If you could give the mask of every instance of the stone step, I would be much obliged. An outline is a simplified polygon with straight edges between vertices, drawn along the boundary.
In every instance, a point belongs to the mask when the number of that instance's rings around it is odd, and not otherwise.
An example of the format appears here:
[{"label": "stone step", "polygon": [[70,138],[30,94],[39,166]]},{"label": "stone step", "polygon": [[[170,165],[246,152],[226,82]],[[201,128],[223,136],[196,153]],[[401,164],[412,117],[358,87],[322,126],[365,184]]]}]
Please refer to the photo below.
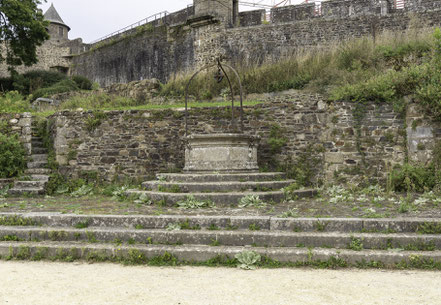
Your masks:
[{"label": "stone step", "polygon": [[14,188],[19,189],[35,189],[44,188],[47,183],[47,181],[40,181],[34,180],[36,181],[15,181],[14,186]]},{"label": "stone step", "polygon": [[32,154],[47,154],[48,152],[49,151],[45,148],[41,147],[32,147]]},{"label": "stone step", "polygon": [[295,182],[294,180],[286,180],[284,181],[263,181],[257,182],[253,181],[247,182],[175,182],[150,181],[142,183],[142,186],[147,190],[163,192],[171,192],[175,191],[187,193],[202,192],[213,192],[256,191],[260,191],[279,190]]},{"label": "stone step", "polygon": [[27,168],[29,169],[46,168],[48,165],[47,161],[38,161],[34,162],[28,162],[27,164]]},{"label": "stone step", "polygon": [[31,160],[34,162],[47,162],[48,160],[48,155],[46,154],[32,154],[31,156]]},{"label": "stone step", "polygon": [[45,193],[45,189],[42,187],[34,187],[36,188],[30,187],[21,187],[19,188],[14,186],[13,188],[8,190],[8,194],[12,196],[34,195],[42,195]]},{"label": "stone step", "polygon": [[216,246],[191,245],[175,246],[159,245],[136,245],[130,246],[109,244],[69,242],[0,242],[0,257],[10,259],[15,258],[25,260],[39,260],[43,259],[54,260],[78,260],[101,261],[125,261],[135,263],[147,263],[149,259],[161,257],[166,261],[175,262],[206,262],[214,259],[219,262],[229,259],[234,259],[235,255],[245,251],[252,251],[274,262],[291,263],[301,265],[315,265],[335,267],[367,266],[402,267],[406,264],[411,267],[424,267],[424,264],[432,264],[441,262],[441,251],[401,251],[369,250],[357,251],[337,249],[328,249],[316,248],[312,249],[287,247],[281,248]]},{"label": "stone step", "polygon": [[294,232],[335,232],[358,233],[368,232],[381,233],[413,233],[421,231],[421,227],[434,228],[441,228],[441,218],[381,218],[377,219],[363,218],[283,218],[267,216],[229,216],[225,215],[213,216],[197,215],[199,216],[176,215],[84,215],[53,213],[0,213],[0,217],[18,217],[31,220],[39,225],[45,226],[64,227],[73,227],[79,223],[83,223],[87,222],[90,227],[112,227],[133,228],[140,226],[146,229],[165,229],[169,224],[182,223],[188,223],[190,227],[198,226],[204,229],[215,226],[223,230],[230,228],[241,229],[247,230],[252,223],[264,230],[270,230]]},{"label": "stone step", "polygon": [[120,243],[132,243],[177,244],[237,246],[270,247],[312,247],[360,250],[365,249],[394,249],[398,251],[408,250],[429,251],[441,250],[441,235],[422,235],[413,233],[403,234],[347,233],[327,232],[300,232],[236,230],[232,231],[212,230],[169,230],[147,229],[103,228],[90,227],[83,229],[56,227],[0,227],[0,240],[5,236],[14,236],[24,241],[28,240],[51,241],[66,241],[103,242],[110,243],[116,241]]},{"label": "stone step", "polygon": [[157,174],[158,181],[171,182],[221,182],[236,181],[240,182],[253,181],[277,181],[284,180],[286,176],[285,173],[279,172],[272,173],[198,173],[194,174],[186,173],[182,174],[176,173],[165,173]]},{"label": "stone step", "polygon": [[50,177],[48,175],[44,175],[32,174],[31,177],[32,180],[37,181],[41,181],[48,182],[48,181]]},{"label": "stone step", "polygon": [[45,148],[43,142],[41,141],[32,141],[31,144],[32,147],[35,148]]},{"label": "stone step", "polygon": [[[130,196],[132,195],[139,196],[143,194],[150,198],[154,202],[164,201],[166,205],[174,205],[179,202],[187,200],[191,196],[198,201],[208,201],[216,205],[225,206],[236,206],[242,198],[249,195],[258,196],[260,200],[268,203],[273,202],[282,202],[285,198],[285,194],[281,191],[257,192],[239,192],[217,193],[168,193],[149,191],[130,190],[125,193]],[[313,197],[317,194],[316,190],[305,189],[307,190],[299,190],[292,193],[299,198]]]},{"label": "stone step", "polygon": [[51,170],[47,168],[29,168],[25,170],[25,174],[30,175],[43,175],[50,174],[51,172]]}]

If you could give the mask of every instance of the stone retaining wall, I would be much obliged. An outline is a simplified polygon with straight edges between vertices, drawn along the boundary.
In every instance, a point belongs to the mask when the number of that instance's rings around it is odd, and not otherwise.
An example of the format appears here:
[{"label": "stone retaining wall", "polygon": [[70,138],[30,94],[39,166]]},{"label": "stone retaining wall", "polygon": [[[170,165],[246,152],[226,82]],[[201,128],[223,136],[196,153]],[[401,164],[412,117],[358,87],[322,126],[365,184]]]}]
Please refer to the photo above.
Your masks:
[{"label": "stone retaining wall", "polygon": [[[314,169],[317,174],[316,180],[337,181],[383,180],[394,164],[402,164],[405,159],[407,144],[405,118],[386,105],[380,106],[373,103],[364,107],[362,119],[354,119],[354,103],[327,103],[319,96],[291,92],[286,95],[268,98],[270,102],[248,107],[244,111],[244,130],[248,133],[261,136],[262,140],[258,151],[259,166],[263,169],[269,169],[288,164],[295,166],[299,156],[307,154],[308,158],[319,160]],[[170,110],[130,111],[112,111],[103,113],[83,112],[60,112],[50,118],[53,122],[53,132],[57,160],[67,175],[78,176],[85,172],[96,172],[107,180],[123,177],[145,179],[159,172],[181,171],[184,165],[184,145],[183,138],[185,134],[184,113],[182,109]],[[230,112],[225,108],[200,108],[189,111],[189,133],[219,133],[233,130],[230,121]],[[411,159],[426,162],[430,159],[432,145],[424,146],[416,144],[420,150],[415,154],[409,149]],[[425,138],[419,140],[429,143],[441,138],[439,125],[431,125],[431,133],[424,133]],[[423,118],[417,128],[425,125],[427,120]]]}]

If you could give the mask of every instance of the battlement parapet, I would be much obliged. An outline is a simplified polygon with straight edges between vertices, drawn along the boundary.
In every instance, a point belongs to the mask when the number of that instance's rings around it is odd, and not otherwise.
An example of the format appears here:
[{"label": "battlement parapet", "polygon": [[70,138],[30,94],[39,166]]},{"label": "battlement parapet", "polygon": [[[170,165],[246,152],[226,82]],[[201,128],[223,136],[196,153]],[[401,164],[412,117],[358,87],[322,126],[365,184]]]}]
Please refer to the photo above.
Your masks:
[{"label": "battlement parapet", "polygon": [[315,17],[315,3],[306,3],[308,4],[293,5],[289,6],[279,7],[271,9],[271,21],[275,24],[294,21],[305,20]]},{"label": "battlement parapet", "polygon": [[265,9],[260,9],[262,10],[257,10],[241,12],[239,14],[239,24],[241,27],[252,26],[261,25],[263,20],[265,20],[265,16],[266,12]]}]

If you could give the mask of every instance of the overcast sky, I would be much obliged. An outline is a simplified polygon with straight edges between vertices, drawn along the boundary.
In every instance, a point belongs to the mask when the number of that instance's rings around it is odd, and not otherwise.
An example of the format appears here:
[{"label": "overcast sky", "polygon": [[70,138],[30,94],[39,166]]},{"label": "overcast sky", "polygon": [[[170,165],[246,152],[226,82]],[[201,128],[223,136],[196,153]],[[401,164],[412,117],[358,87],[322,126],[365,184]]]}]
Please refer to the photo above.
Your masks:
[{"label": "overcast sky", "polygon": [[[150,16],[163,11],[174,12],[184,8],[193,3],[193,0],[49,0],[40,6],[45,13],[52,3],[53,3],[64,22],[72,28],[69,34],[69,39],[82,38],[84,42],[91,42],[104,36]],[[267,4],[271,4],[274,0],[255,0]],[[248,9],[241,6],[241,11]],[[292,3],[301,1],[298,0],[292,0]]]}]

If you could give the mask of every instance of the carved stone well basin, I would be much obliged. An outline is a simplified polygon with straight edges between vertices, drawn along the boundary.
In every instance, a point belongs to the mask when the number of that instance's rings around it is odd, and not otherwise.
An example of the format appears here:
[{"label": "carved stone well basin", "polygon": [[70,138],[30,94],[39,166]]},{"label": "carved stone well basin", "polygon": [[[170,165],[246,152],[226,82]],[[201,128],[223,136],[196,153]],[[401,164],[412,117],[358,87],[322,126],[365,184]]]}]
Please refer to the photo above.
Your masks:
[{"label": "carved stone well basin", "polygon": [[257,149],[260,138],[255,136],[248,135],[241,133],[223,133],[221,134],[199,134],[191,135],[186,138],[187,142],[185,153],[185,163],[184,172],[254,172],[258,171],[257,156]]}]

